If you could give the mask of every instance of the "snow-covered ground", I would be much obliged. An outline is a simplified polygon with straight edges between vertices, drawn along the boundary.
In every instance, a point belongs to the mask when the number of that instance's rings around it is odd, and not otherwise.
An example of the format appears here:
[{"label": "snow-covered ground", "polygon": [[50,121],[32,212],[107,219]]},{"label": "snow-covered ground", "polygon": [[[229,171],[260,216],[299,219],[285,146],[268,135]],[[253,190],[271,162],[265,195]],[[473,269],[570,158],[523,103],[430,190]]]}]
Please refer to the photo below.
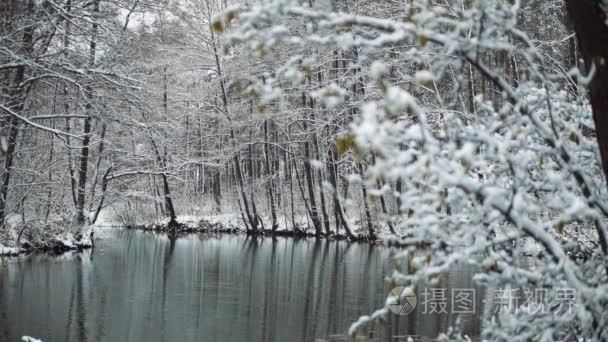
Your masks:
[{"label": "snow-covered ground", "polygon": [[23,336],[22,339],[23,342],[43,342],[42,340],[38,339],[28,336]]},{"label": "snow-covered ground", "polygon": [[69,230],[69,224],[66,224],[64,219],[50,220],[48,223],[42,224],[35,222],[23,222],[21,215],[11,214],[6,219],[4,235],[0,236],[0,256],[14,256],[25,252],[29,250],[52,250],[61,251],[82,249],[92,247],[93,243],[90,237],[93,227],[85,227],[82,231],[82,238],[78,241]]},{"label": "snow-covered ground", "polygon": [[21,248],[13,247],[6,247],[1,244],[0,245],[0,256],[15,256],[19,254],[23,251]]}]

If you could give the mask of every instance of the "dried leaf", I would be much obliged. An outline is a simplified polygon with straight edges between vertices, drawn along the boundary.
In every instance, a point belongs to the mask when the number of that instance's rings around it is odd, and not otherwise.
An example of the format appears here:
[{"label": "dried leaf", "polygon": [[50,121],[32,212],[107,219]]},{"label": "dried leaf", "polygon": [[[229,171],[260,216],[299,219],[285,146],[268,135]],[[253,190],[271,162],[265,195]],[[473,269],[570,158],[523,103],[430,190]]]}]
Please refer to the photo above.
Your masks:
[{"label": "dried leaf", "polygon": [[561,235],[564,232],[565,226],[564,222],[559,221],[554,227],[557,233]]},{"label": "dried leaf", "polygon": [[347,150],[352,148],[356,153],[358,150],[358,148],[355,137],[353,134],[346,134],[338,139],[336,143],[337,151],[339,155],[343,155]]},{"label": "dried leaf", "polygon": [[220,33],[224,31],[224,26],[221,20],[218,18],[212,22],[212,29],[215,31]]},{"label": "dried leaf", "polygon": [[425,35],[421,35],[417,38],[419,38],[419,42],[422,47],[425,47],[428,43],[429,40],[428,37],[424,36]]}]

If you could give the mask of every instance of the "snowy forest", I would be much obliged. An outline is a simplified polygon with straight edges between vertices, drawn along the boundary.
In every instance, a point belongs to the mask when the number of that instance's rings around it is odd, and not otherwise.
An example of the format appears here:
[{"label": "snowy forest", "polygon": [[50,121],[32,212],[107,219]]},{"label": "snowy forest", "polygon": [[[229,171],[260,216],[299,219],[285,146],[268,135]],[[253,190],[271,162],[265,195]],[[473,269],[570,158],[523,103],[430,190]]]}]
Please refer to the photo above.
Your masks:
[{"label": "snowy forest", "polygon": [[[89,249],[106,224],[167,234],[172,241],[191,233],[241,234],[249,236],[336,240],[377,245],[392,251],[384,258],[390,269],[373,282],[406,289],[345,321],[345,336],[371,338],[372,332],[394,321],[392,308],[423,287],[442,284],[443,275],[464,264],[474,267],[469,278],[478,286],[516,289],[525,293],[548,289],[542,302],[510,299],[511,308],[479,319],[478,337],[466,336],[455,321],[428,337],[450,340],[603,341],[608,335],[608,2],[604,0],[5,0],[0,5],[0,255]],[[563,311],[563,289],[571,290],[567,299],[573,310]]]}]

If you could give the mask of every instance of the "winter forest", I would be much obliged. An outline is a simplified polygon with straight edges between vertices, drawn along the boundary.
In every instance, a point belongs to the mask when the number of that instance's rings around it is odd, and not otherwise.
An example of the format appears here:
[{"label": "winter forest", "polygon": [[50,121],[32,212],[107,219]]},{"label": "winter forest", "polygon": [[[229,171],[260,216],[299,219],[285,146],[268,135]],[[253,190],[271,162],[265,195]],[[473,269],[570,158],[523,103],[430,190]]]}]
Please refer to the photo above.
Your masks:
[{"label": "winter forest", "polygon": [[[202,340],[401,341],[432,340],[462,341],[603,341],[608,333],[608,0],[1,0],[0,13],[0,256],[0,341],[153,341]],[[205,278],[191,278],[211,260],[219,282],[237,279],[256,313],[215,311],[188,336],[188,319],[157,336],[117,329],[118,321],[97,329],[98,295],[104,291],[103,266],[113,270],[106,282],[131,276],[141,280],[116,285],[126,298],[136,285],[162,295],[161,316],[142,317],[141,326],[169,320],[173,286],[198,297],[196,304],[206,306]],[[49,321],[63,306],[46,315],[31,303],[43,290],[65,299],[68,323],[28,326],[15,321]],[[465,287],[474,288],[475,312],[457,315],[454,298],[430,296]],[[248,326],[260,314],[262,328],[214,328],[223,317]],[[420,310],[444,301],[452,303],[428,319]],[[40,275],[61,271],[64,292]],[[118,252],[133,268],[103,260]],[[13,292],[31,276],[41,286]],[[72,295],[91,317],[72,312]],[[303,274],[284,284],[283,272]],[[77,271],[55,270],[55,264],[73,265]],[[201,282],[201,294],[185,286]],[[147,314],[128,312],[129,322]],[[403,314],[405,302],[418,316]],[[294,326],[280,327],[282,314]],[[325,320],[324,301],[332,303]],[[338,281],[340,289],[324,293]],[[153,245],[162,243],[162,257]],[[184,278],[175,282],[178,267]]]}]

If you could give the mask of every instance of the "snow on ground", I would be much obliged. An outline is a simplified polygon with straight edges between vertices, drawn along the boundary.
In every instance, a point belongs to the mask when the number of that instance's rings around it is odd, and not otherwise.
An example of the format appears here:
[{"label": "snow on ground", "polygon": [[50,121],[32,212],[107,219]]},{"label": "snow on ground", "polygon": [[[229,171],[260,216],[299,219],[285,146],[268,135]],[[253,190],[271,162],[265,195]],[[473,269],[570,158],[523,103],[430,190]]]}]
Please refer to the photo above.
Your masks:
[{"label": "snow on ground", "polygon": [[22,249],[14,247],[6,247],[1,244],[0,245],[0,256],[15,256],[21,253],[22,251]]},{"label": "snow on ground", "polygon": [[70,229],[70,224],[66,222],[65,218],[59,217],[51,217],[47,222],[33,221],[23,222],[21,215],[12,213],[7,216],[5,233],[0,238],[0,255],[7,255],[14,256],[32,249],[74,250],[92,247],[93,244],[90,237],[93,226],[85,227],[82,231],[82,238],[77,241]]},{"label": "snow on ground", "polygon": [[[176,219],[177,222],[195,231],[203,231],[206,229],[232,229],[245,230],[245,224],[240,213],[230,212],[232,213],[212,214],[202,214],[178,215]],[[294,225],[298,230],[313,234],[314,228],[310,219],[307,215],[295,215],[292,219],[291,215],[277,215],[277,232],[290,232],[294,230]],[[345,217],[348,222],[349,226],[356,235],[367,235],[367,224],[362,224],[357,215],[347,215]],[[167,226],[169,222],[169,217],[139,221],[134,226],[146,227],[150,229],[162,228]],[[374,220],[374,227],[378,236],[387,236],[391,235],[388,225],[380,220]],[[270,215],[260,215],[264,229],[269,230],[272,228],[272,219]],[[335,231],[335,223],[331,221],[331,229]],[[344,228],[342,227],[339,233],[344,234]]]},{"label": "snow on ground", "polygon": [[98,227],[101,226],[123,226],[123,225],[116,217],[116,216],[111,207],[107,207],[107,208],[101,210],[96,221],[94,225]]},{"label": "snow on ground", "polygon": [[243,227],[243,223],[241,218],[235,214],[217,214],[213,215],[200,216],[196,218],[197,222],[204,220],[212,224],[219,224],[226,227],[226,228],[231,227]]},{"label": "snow on ground", "polygon": [[[198,227],[201,217],[196,216],[192,215],[179,215],[176,219],[177,222],[186,226],[193,229]],[[163,218],[154,220],[150,225],[155,225],[164,226],[168,225],[171,218],[165,217]],[[145,223],[138,223],[138,225],[146,225],[151,223],[149,222]]]},{"label": "snow on ground", "polygon": [[23,336],[21,340],[24,342],[43,342],[42,340],[38,339],[28,336]]},{"label": "snow on ground", "polygon": [[[245,230],[245,225],[241,216],[239,213],[224,213],[222,214],[196,215],[178,215],[176,219],[178,223],[182,224],[191,229],[204,229],[206,223],[211,226],[220,227],[226,229],[236,229]],[[277,221],[278,226],[277,231],[292,231],[293,227],[292,218],[279,215]],[[303,229],[307,231],[312,230],[307,216],[303,215],[294,216],[295,224],[299,229]],[[169,218],[166,217],[145,222],[138,222],[136,226],[166,226],[169,222]],[[259,216],[264,224],[264,228],[271,229],[271,225],[272,221],[270,216]],[[201,224],[203,221],[205,224]]]},{"label": "snow on ground", "polygon": [[[212,224],[219,224],[227,228],[237,227],[244,230],[244,225],[243,220],[240,214],[230,213],[226,213],[224,214],[219,214],[202,216],[195,218],[199,221],[203,220]],[[287,217],[282,215],[277,215],[277,231],[293,231],[293,225],[291,217]],[[310,230],[307,216],[303,215],[298,215],[294,217],[295,224],[299,229]],[[262,216],[260,217],[264,224],[266,229],[271,229],[272,219],[268,216]],[[178,217],[178,222],[182,222],[179,219]]]}]

